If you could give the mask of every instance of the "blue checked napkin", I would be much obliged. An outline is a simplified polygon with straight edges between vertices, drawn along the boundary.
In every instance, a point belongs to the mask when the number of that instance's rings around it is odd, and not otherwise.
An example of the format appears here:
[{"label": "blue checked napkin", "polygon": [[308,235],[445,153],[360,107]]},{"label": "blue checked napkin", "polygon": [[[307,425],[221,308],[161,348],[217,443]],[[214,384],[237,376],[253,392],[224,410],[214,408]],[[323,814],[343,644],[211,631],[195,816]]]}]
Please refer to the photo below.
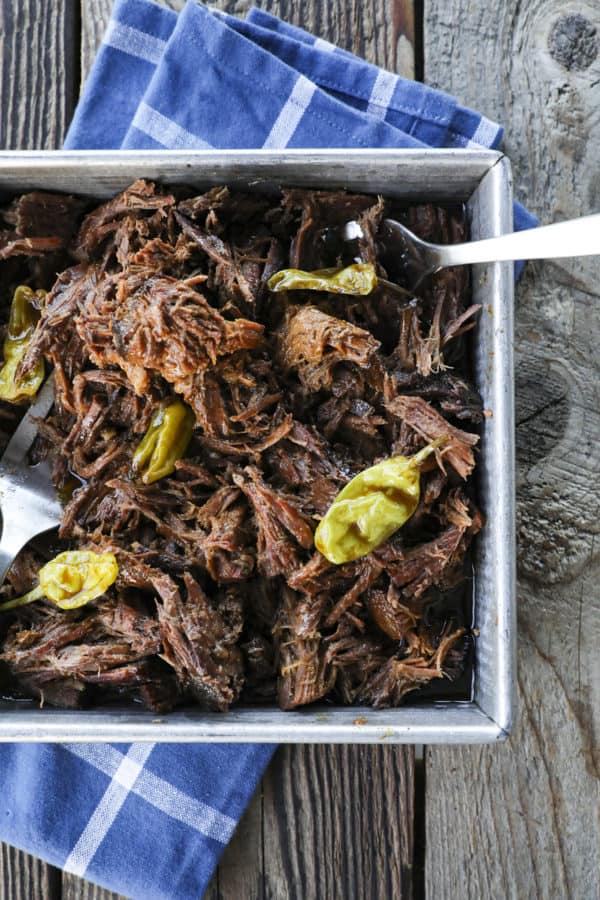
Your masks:
[{"label": "blue checked napkin", "polygon": [[[130,148],[437,147],[498,147],[503,129],[446,94],[387,72],[260,10],[251,9],[245,22],[190,1],[180,15],[146,0],[118,0],[65,142],[66,149]],[[79,875],[134,898],[200,898],[226,845],[272,754],[272,745],[75,744],[71,745],[0,745],[0,838]],[[516,204],[515,228],[535,226],[536,219]]]},{"label": "blue checked napkin", "polygon": [[[245,22],[190,0],[180,15],[145,0],[117,0],[100,50],[65,141],[65,149],[137,148],[156,149],[327,147],[417,147],[498,148],[504,131],[500,125],[461,105],[450,95],[392,74],[261,10],[251,9]],[[537,219],[516,202],[514,210],[515,231],[536,226]]]}]

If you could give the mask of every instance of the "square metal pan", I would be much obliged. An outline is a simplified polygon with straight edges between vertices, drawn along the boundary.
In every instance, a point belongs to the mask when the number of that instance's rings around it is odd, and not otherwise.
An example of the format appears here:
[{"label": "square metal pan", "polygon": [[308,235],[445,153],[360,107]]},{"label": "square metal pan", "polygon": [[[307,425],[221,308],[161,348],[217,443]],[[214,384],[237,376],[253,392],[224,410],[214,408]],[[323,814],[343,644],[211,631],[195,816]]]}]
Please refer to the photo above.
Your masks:
[{"label": "square metal pan", "polygon": [[[0,741],[182,741],[373,743],[480,743],[501,740],[510,733],[513,718],[515,667],[515,587],[513,351],[513,264],[496,263],[473,267],[473,300],[483,306],[474,335],[476,382],[490,416],[484,420],[479,467],[479,498],[487,523],[476,542],[474,592],[475,623],[477,631],[473,702],[445,701],[378,711],[369,708],[320,706],[286,713],[275,708],[242,708],[218,715],[191,708],[160,716],[131,707],[76,711],[62,711],[9,701],[0,703]],[[512,230],[512,188],[509,162],[499,153],[483,151],[301,150],[297,151],[49,152],[0,152],[0,199],[32,189],[60,190],[106,199],[140,177],[203,188],[224,183],[243,189],[267,191],[283,184],[327,188],[342,188],[421,201],[465,201],[473,239],[495,236]]]}]

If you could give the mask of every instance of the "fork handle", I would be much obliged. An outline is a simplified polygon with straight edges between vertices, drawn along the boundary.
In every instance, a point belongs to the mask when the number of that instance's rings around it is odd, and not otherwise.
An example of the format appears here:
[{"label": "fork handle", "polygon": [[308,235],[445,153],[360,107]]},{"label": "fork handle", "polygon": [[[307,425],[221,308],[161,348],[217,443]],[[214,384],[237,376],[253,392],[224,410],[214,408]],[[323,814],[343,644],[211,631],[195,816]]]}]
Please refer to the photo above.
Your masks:
[{"label": "fork handle", "polygon": [[28,539],[24,539],[23,534],[11,533],[9,528],[5,526],[3,529],[2,536],[0,540],[0,585],[4,583],[6,574],[19,552],[25,545]]},{"label": "fork handle", "polygon": [[588,216],[479,241],[468,243],[442,246],[436,245],[439,266],[444,266],[500,261],[561,258],[594,255],[600,255],[600,213]]}]

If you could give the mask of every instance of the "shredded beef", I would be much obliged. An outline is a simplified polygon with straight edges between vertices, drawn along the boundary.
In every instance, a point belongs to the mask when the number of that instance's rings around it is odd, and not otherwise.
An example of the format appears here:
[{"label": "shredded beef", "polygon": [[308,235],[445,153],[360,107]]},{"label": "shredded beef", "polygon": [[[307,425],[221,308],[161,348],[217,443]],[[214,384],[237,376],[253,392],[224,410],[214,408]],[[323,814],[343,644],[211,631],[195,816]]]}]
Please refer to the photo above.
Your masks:
[{"label": "shredded beef", "polygon": [[[0,217],[12,228],[0,231],[0,260],[6,260],[12,257],[47,257],[50,262],[58,262],[61,258],[58,252],[64,250],[77,227],[79,218],[84,208],[85,203],[77,198],[63,195],[41,192],[33,192],[19,196],[6,210],[0,212]],[[44,268],[39,266],[38,273],[43,274]]]},{"label": "shredded beef", "polygon": [[213,606],[200,586],[187,572],[183,577],[187,595],[184,603],[179,589],[173,584],[164,586],[158,612],[163,648],[163,657],[175,670],[182,687],[188,689],[199,702],[210,709],[225,710],[238,698],[243,683],[241,651],[236,644],[242,628],[241,611],[232,596],[227,604],[227,596],[217,609]]},{"label": "shredded beef", "polygon": [[2,216],[5,222],[13,226],[17,235],[30,238],[57,236],[65,243],[76,232],[79,217],[85,206],[85,202],[73,196],[36,191],[22,195],[16,199]]},{"label": "shredded beef", "polygon": [[446,439],[446,443],[441,447],[440,452],[460,476],[465,479],[472,473],[475,463],[473,448],[479,441],[479,436],[472,433],[465,432],[449,424],[443,416],[435,411],[431,405],[421,397],[397,396],[386,405],[389,413],[400,418],[413,430],[427,441],[438,439]]},{"label": "shredded beef", "polygon": [[139,217],[145,218],[146,214],[158,210],[161,214],[173,206],[175,201],[172,195],[158,191],[152,183],[142,180],[138,180],[122,193],[87,215],[83,222],[77,238],[76,245],[78,253],[82,259],[91,259],[108,237],[115,234],[124,216],[128,216],[135,220]]},{"label": "shredded beef", "polygon": [[28,688],[42,699],[54,702],[60,683],[67,685],[70,698],[64,705],[79,705],[80,693],[86,684],[112,684],[122,681],[131,686],[140,684],[145,680],[144,669],[132,664],[148,661],[160,651],[159,629],[156,620],[139,612],[121,597],[105,604],[87,615],[76,613],[58,613],[45,609],[31,613],[31,621],[19,621],[10,628],[1,657],[12,671],[25,678]]},{"label": "shredded beef", "polygon": [[310,392],[331,387],[333,380],[333,368],[341,362],[367,368],[380,345],[370,333],[347,322],[331,316],[312,306],[288,308],[285,322],[282,327],[278,348],[279,361],[284,370],[295,372],[303,386]]},{"label": "shredded beef", "polygon": [[0,260],[6,259],[12,256],[35,256],[53,252],[65,245],[62,237],[14,237],[9,233],[0,233]]},{"label": "shredded beef", "polygon": [[150,382],[150,373],[155,372],[161,376],[194,407],[196,377],[204,370],[215,364],[219,356],[226,356],[240,350],[257,348],[263,339],[263,325],[240,318],[228,322],[210,305],[202,294],[183,282],[152,276],[130,293],[128,283],[120,281],[117,291],[117,306],[112,323],[112,350],[106,362],[121,365],[139,393],[144,392]]},{"label": "shredded beef", "polygon": [[215,267],[214,280],[222,289],[225,295],[225,302],[229,299],[235,300],[242,298],[251,304],[255,301],[258,287],[257,281],[253,284],[236,260],[234,252],[217,234],[206,232],[195,226],[183,216],[176,213],[176,218],[183,230],[202,250]]},{"label": "shredded beef", "polygon": [[[468,547],[483,523],[471,484],[483,404],[471,382],[465,334],[475,325],[478,308],[469,304],[466,270],[445,270],[428,279],[413,298],[398,260],[387,254],[379,231],[384,216],[398,216],[423,237],[441,242],[465,240],[464,213],[426,205],[403,207],[383,197],[294,188],[272,195],[241,193],[222,185],[192,196],[141,180],[98,207],[77,198],[34,191],[17,198],[0,213],[0,281],[6,292],[20,282],[48,290],[46,303],[19,370],[26,374],[42,357],[54,372],[57,402],[40,426],[35,458],[49,457],[65,505],[57,543],[63,549],[88,548],[115,553],[120,575],[106,594],[80,609],[65,613],[45,599],[5,615],[0,633],[0,658],[11,673],[15,690],[53,705],[76,708],[109,701],[136,701],[160,713],[186,702],[221,711],[239,702],[273,703],[287,710],[326,698],[346,704],[397,705],[411,692],[436,679],[457,677],[465,667],[466,626],[453,598],[469,574]],[[412,454],[434,439],[440,442],[421,472],[421,495],[415,514],[388,541],[363,558],[336,567],[314,548],[314,530],[339,492],[356,474],[388,456]],[[194,412],[195,426],[188,446],[171,473],[150,486],[141,482],[133,455],[158,411],[179,398]],[[358,260],[373,264],[384,281],[366,298],[302,291],[271,295],[266,282],[280,268],[342,266]],[[35,586],[40,566],[57,551],[33,546],[21,551],[0,591],[6,601]],[[6,443],[18,420],[19,410],[0,403],[0,443]],[[346,243],[341,229],[350,219],[360,222],[362,238]],[[8,302],[0,300],[0,323],[8,321]]]},{"label": "shredded beef", "polygon": [[299,566],[301,548],[306,550],[312,546],[313,534],[308,518],[302,515],[295,503],[285,498],[281,494],[266,486],[257,470],[248,467],[243,474],[237,473],[233,475],[234,482],[240,487],[252,505],[257,533],[257,561],[259,569],[268,577],[289,573]]},{"label": "shredded beef", "polygon": [[393,373],[398,392],[403,395],[418,396],[431,403],[435,403],[444,416],[479,423],[483,417],[483,411],[481,399],[472,386],[464,379],[452,372],[448,371],[425,377],[416,372],[397,372]]},{"label": "shredded beef", "polygon": [[323,599],[319,597],[297,596],[288,588],[284,588],[279,614],[274,630],[276,637],[277,655],[279,668],[278,697],[281,709],[289,709],[318,700],[331,690],[335,682],[335,671],[326,658],[326,649],[319,627],[323,609]]},{"label": "shredded beef", "polygon": [[452,630],[447,628],[438,635],[432,634],[432,630],[420,625],[407,632],[406,649],[401,655],[395,654],[389,657],[380,668],[370,674],[357,693],[356,701],[370,704],[377,708],[399,705],[405,695],[437,678],[450,677],[456,674],[456,666],[461,664],[464,650],[464,628]]}]

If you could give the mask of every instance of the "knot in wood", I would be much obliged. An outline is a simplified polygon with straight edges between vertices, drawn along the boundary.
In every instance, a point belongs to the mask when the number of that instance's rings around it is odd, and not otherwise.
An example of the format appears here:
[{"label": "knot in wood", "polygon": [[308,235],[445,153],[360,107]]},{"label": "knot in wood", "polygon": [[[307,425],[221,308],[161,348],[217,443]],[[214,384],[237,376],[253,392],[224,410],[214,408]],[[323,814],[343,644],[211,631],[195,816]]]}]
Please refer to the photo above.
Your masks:
[{"label": "knot in wood", "polygon": [[568,385],[559,374],[549,369],[547,361],[532,357],[523,361],[517,374],[516,395],[516,456],[520,474],[524,475],[543,458],[547,457],[562,439],[568,425],[569,410]]},{"label": "knot in wood", "polygon": [[567,69],[579,71],[588,68],[595,59],[598,52],[597,28],[581,14],[571,14],[559,17],[552,27],[548,42],[549,51],[553,58]]}]

